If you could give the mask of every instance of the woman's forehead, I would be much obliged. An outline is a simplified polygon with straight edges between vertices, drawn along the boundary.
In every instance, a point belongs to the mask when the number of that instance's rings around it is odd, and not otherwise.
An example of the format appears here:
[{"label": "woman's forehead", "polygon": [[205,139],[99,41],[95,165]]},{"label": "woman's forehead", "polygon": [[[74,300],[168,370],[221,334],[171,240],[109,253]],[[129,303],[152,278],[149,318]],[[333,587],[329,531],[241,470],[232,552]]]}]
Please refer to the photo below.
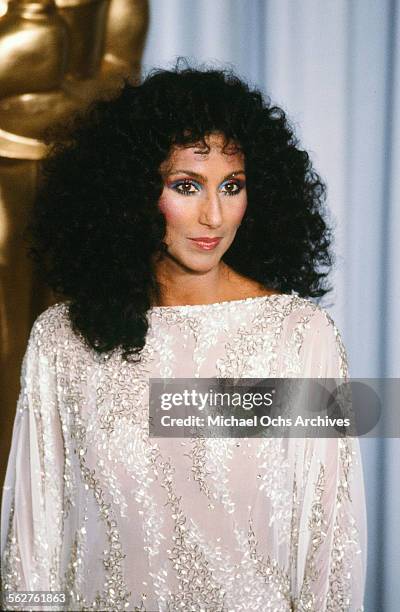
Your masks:
[{"label": "woman's forehead", "polygon": [[235,156],[233,157],[243,158],[243,153],[241,147],[234,140],[227,141],[223,134],[213,134],[204,137],[204,141],[200,141],[195,143],[179,144],[172,145],[168,159],[168,160],[172,162],[179,160],[207,159],[211,155],[219,154],[228,157]]},{"label": "woman's forehead", "polygon": [[172,170],[175,172],[188,170],[202,172],[203,170],[215,168],[224,168],[224,172],[241,169],[243,165],[244,159],[243,153],[237,150],[225,151],[219,146],[212,146],[206,151],[195,146],[189,147],[176,149],[161,165],[161,172],[168,175]]}]

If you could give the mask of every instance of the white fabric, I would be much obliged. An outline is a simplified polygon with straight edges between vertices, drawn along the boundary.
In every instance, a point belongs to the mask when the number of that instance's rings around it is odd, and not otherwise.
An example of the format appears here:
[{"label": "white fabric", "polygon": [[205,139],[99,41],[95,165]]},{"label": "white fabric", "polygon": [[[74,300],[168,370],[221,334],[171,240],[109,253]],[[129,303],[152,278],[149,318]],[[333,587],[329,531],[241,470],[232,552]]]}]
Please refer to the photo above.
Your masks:
[{"label": "white fabric", "polygon": [[74,610],[219,611],[362,611],[366,563],[366,516],[363,474],[357,438],[165,439],[148,438],[148,390],[150,377],[218,378],[308,377],[329,378],[348,377],[346,355],[338,330],[324,309],[296,295],[275,295],[206,305],[157,307],[149,311],[150,326],[140,365],[123,362],[119,350],[106,357],[97,355],[70,329],[65,302],[49,308],[34,322],[22,368],[21,386],[3,495],[1,531],[1,547],[3,590],[66,590],[73,598],[67,609]]}]

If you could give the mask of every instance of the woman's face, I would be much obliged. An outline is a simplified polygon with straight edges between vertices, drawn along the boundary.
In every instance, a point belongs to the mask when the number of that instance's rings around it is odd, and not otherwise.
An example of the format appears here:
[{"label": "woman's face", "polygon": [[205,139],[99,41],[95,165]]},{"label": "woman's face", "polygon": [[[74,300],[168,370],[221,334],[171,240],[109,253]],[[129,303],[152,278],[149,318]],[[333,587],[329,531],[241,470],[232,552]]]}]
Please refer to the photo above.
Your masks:
[{"label": "woman's face", "polygon": [[168,247],[167,257],[175,263],[189,271],[198,272],[207,272],[218,265],[222,257],[233,241],[246,209],[247,203],[244,158],[243,153],[228,145],[223,153],[223,136],[216,133],[205,139],[211,150],[201,150],[202,145],[187,147],[174,147],[168,159],[160,167],[164,182],[164,187],[159,202],[159,206],[166,219],[166,235],[164,239]]}]

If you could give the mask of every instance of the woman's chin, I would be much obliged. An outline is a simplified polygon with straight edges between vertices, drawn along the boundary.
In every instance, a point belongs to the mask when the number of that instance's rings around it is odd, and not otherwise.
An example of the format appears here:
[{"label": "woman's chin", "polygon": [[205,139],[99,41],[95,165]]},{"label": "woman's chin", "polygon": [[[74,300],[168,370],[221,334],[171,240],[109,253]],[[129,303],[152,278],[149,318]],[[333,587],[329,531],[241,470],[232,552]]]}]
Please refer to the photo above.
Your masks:
[{"label": "woman's chin", "polygon": [[195,274],[204,274],[210,272],[219,266],[220,261],[219,260],[212,263],[195,264],[189,264],[183,267],[190,273]]},{"label": "woman's chin", "polygon": [[159,270],[163,269],[165,272],[169,269],[170,273],[174,269],[176,273],[179,270],[191,274],[205,274],[217,268],[220,264],[223,253],[212,253],[186,254],[179,255],[176,253],[171,253],[170,251],[158,262]]},{"label": "woman's chin", "polygon": [[190,273],[203,274],[209,272],[219,266],[220,262],[220,257],[212,256],[207,256],[209,257],[199,258],[175,259],[175,262],[183,269]]}]

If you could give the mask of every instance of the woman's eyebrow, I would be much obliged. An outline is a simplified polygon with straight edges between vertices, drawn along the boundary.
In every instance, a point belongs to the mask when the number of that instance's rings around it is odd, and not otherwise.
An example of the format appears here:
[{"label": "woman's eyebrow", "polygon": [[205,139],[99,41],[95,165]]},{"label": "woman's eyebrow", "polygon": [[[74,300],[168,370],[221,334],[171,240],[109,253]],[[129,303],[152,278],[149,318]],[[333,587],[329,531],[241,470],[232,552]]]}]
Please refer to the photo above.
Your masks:
[{"label": "woman's eyebrow", "polygon": [[[199,173],[197,173],[193,171],[181,169],[176,169],[171,171],[166,175],[168,176],[180,173],[186,174],[203,180],[207,182],[208,178],[203,175]],[[244,169],[237,169],[225,176],[222,180],[225,180],[234,176],[237,174],[245,174],[245,173]]]}]

